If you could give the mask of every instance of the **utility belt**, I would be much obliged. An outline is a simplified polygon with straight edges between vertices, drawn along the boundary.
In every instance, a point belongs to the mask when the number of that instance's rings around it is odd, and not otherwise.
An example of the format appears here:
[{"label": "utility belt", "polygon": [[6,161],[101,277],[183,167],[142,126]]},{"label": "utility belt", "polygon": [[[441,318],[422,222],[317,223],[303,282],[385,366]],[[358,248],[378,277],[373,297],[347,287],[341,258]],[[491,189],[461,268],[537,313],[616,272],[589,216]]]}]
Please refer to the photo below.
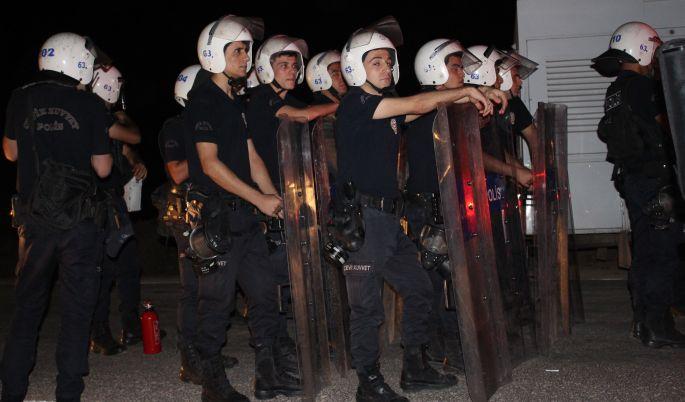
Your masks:
[{"label": "utility belt", "polygon": [[255,208],[252,204],[233,195],[215,193],[211,194],[203,193],[200,189],[191,187],[186,197],[188,212],[192,230],[189,236],[189,249],[186,254],[193,260],[193,268],[197,275],[207,275],[222,267],[219,257],[231,250],[234,238],[248,235],[259,231],[258,226],[248,223],[240,230],[231,230],[231,224],[232,218],[244,219],[229,215],[231,212],[240,211],[250,215],[254,214]]},{"label": "utility belt", "polygon": [[274,253],[277,249],[279,247],[286,244],[285,229],[285,224],[284,220],[277,217],[271,217],[257,211],[260,221],[260,228],[265,237],[268,249],[270,254]]},{"label": "utility belt", "polygon": [[630,163],[616,164],[614,165],[611,178],[615,183],[620,192],[623,178],[627,175],[639,175],[651,178],[658,178],[664,186],[673,183],[675,180],[672,164],[668,161],[658,160],[639,163]]},{"label": "utility belt", "polygon": [[423,209],[426,217],[430,217],[430,223],[435,224],[442,224],[444,220],[442,215],[440,193],[421,192],[423,193],[406,193],[405,197],[408,203]]},{"label": "utility belt", "polygon": [[362,207],[372,208],[386,213],[401,216],[404,211],[404,201],[402,197],[398,197],[394,198],[373,196],[360,193],[358,195],[359,202]]},{"label": "utility belt", "polygon": [[102,193],[95,193],[97,194],[85,196],[82,200],[81,205],[76,214],[70,215],[70,223],[66,226],[59,226],[47,223],[45,217],[39,215],[38,211],[32,210],[30,204],[23,201],[18,194],[13,195],[11,199],[11,227],[17,228],[28,223],[33,223],[46,226],[50,229],[58,231],[71,229],[79,223],[87,220],[91,220],[100,228],[104,228],[107,221],[107,204]]}]

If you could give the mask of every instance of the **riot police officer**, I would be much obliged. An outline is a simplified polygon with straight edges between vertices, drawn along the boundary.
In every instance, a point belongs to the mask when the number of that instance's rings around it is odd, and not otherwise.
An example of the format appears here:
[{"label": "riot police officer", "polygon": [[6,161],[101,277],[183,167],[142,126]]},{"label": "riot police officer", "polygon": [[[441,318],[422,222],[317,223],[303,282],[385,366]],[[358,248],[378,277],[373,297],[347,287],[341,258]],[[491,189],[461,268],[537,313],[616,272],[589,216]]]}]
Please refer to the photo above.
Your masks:
[{"label": "riot police officer", "polygon": [[[192,266],[192,262],[188,255],[190,228],[186,217],[185,199],[189,183],[189,176],[184,137],[183,112],[166,120],[159,134],[158,142],[167,175],[171,182],[165,194],[162,221],[169,228],[177,245],[181,291],[177,309],[177,322],[178,346],[181,357],[181,364],[179,375],[180,381],[201,384],[200,361],[195,344],[195,338],[197,326],[197,304],[198,280]],[[174,88],[174,98],[181,106],[185,107],[190,90],[206,80],[209,74],[197,64],[183,69],[178,76]],[[223,361],[226,368],[234,367],[238,362],[235,357],[223,355]]]},{"label": "riot police officer", "polygon": [[[95,69],[91,87],[93,92],[101,98],[110,112],[111,127],[109,131],[111,140],[110,144],[113,157],[113,169],[109,176],[98,183],[110,204],[111,211],[106,228],[106,239],[107,245],[102,268],[102,277],[98,299],[93,319],[90,348],[92,352],[107,355],[113,355],[121,352],[129,345],[139,342],[142,338],[138,306],[140,302],[140,276],[141,266],[136,241],[124,197],[124,186],[133,176],[137,180],[143,180],[147,174],[147,169],[131,146],[140,142],[140,133],[137,126],[124,110],[115,110],[121,98],[123,78],[120,72],[115,66],[103,65]],[[109,323],[110,292],[115,282],[120,302],[121,335],[118,343],[113,339]]]},{"label": "riot police officer", "polygon": [[61,33],[52,36],[44,43],[39,54],[39,75],[35,81],[13,92],[8,108],[3,147],[6,158],[17,163],[17,196],[14,200],[14,212],[19,234],[19,256],[16,286],[16,308],[11,322],[0,369],[3,401],[22,401],[27,393],[30,372],[35,362],[38,331],[49,302],[55,270],[59,270],[60,285],[59,290],[61,327],[56,354],[58,370],[56,396],[59,401],[79,401],[84,388],[83,376],[88,372],[87,352],[90,324],[96,301],[100,278],[98,265],[102,248],[101,230],[95,222],[98,216],[95,177],[107,177],[113,163],[109,152],[107,111],[96,95],[78,88],[91,82],[96,51],[91,39],[72,33]]},{"label": "riot police officer", "polygon": [[[208,25],[200,34],[197,51],[202,68],[212,73],[211,78],[190,92],[184,119],[184,130],[191,189],[201,202],[200,221],[203,225],[202,232],[191,234],[191,243],[200,258],[208,258],[199,269],[196,347],[201,360],[203,400],[229,401],[248,400],[231,386],[226,376],[220,353],[229,319],[229,308],[235,295],[236,279],[247,296],[252,340],[255,349],[255,396],[259,399],[273,398],[278,394],[296,395],[302,392],[299,384],[281,375],[274,362],[274,342],[277,335],[278,321],[274,274],[269,262],[266,240],[260,229],[254,208],[271,217],[281,215],[282,203],[265,167],[248,134],[244,106],[237,93],[243,89],[252,59],[252,35],[249,28],[259,26],[251,20],[234,16],[226,16]],[[193,237],[197,234],[206,247],[199,246]],[[216,252],[210,256],[203,254],[201,250]]]},{"label": "riot police officer", "polygon": [[390,39],[375,29],[362,29],[352,35],[343,49],[341,65],[345,79],[351,87],[341,102],[336,117],[336,145],[338,156],[338,179],[336,198],[336,222],[353,222],[360,213],[363,218],[363,230],[347,230],[340,233],[365,234],[363,238],[348,243],[349,258],[343,265],[351,311],[350,321],[352,358],[359,380],[357,401],[407,401],[386,384],[379,368],[379,341],[378,330],[384,318],[381,292],[383,281],[387,281],[400,295],[404,302],[402,329],[404,352],[401,386],[406,391],[450,387],[457,383],[456,377],[438,373],[426,363],[424,346],[428,341],[427,329],[433,291],[429,278],[419,263],[416,246],[402,231],[399,218],[403,211],[396,171],[401,126],[434,109],[442,102],[472,102],[480,105],[484,114],[492,113],[492,104],[475,88],[454,89],[425,93],[403,98],[390,96],[399,78],[397,51]]},{"label": "riot police officer", "polygon": [[[432,315],[429,322],[431,339],[427,349],[429,360],[443,362],[445,368],[463,372],[463,362],[456,311],[447,311],[443,285],[451,283],[451,273],[446,254],[438,255],[421,245],[430,241],[429,237],[436,233],[445,233],[430,229],[443,227],[439,190],[433,141],[433,126],[437,111],[432,111],[411,122],[406,131],[408,171],[408,177],[406,186],[407,204],[406,213],[411,234],[421,251],[421,261],[429,276],[433,285]],[[463,87],[464,70],[469,72],[479,67],[481,63],[479,59],[462,47],[458,40],[436,39],[423,44],[414,59],[414,72],[425,93]]]},{"label": "riot police officer", "polygon": [[314,96],[314,104],[339,103],[342,98],[346,93],[348,88],[342,76],[340,64],[340,52],[333,50],[323,52],[319,53],[312,58],[307,65],[306,72],[306,80],[308,85]]},{"label": "riot police officer", "polygon": [[[249,133],[257,152],[263,159],[274,185],[280,194],[281,188],[277,140],[277,133],[279,125],[279,117],[287,116],[292,119],[304,118],[309,121],[336,111],[337,104],[308,106],[297,99],[289,92],[304,81],[304,60],[309,52],[305,40],[282,35],[275,35],[266,40],[256,52],[255,70],[261,84],[248,92],[250,100],[247,107],[247,117]],[[289,274],[284,233],[284,225],[281,219],[267,217],[265,221],[270,252],[270,261],[275,270],[277,283],[281,289],[282,299],[281,304],[287,306],[289,302]],[[287,332],[286,314],[281,314],[277,346],[295,355],[295,344]],[[297,369],[296,361],[284,362],[295,373]]]},{"label": "riot police officer", "polygon": [[619,27],[611,37],[609,50],[593,60],[593,67],[602,74],[617,77],[607,90],[604,108],[606,113],[598,125],[598,137],[607,144],[607,161],[614,164],[613,180],[628,209],[632,235],[632,262],[629,278],[634,320],[633,335],[648,347],[659,348],[664,346],[685,347],[685,336],[675,329],[670,309],[674,299],[673,284],[679,262],[677,248],[679,241],[679,225],[674,222],[672,205],[678,193],[673,175],[673,151],[668,134],[665,111],[660,109],[655,99],[654,82],[650,75],[655,63],[654,54],[661,42],[656,30],[643,22],[629,22]]},{"label": "riot police officer", "polygon": [[509,99],[510,121],[512,126],[513,134],[520,136],[525,139],[531,154],[531,160],[535,160],[535,155],[538,139],[536,126],[533,117],[521,99],[521,89],[524,80],[537,70],[537,63],[513,51],[507,53],[511,58],[515,59],[515,64],[508,69],[498,71],[501,81],[499,89],[507,93]]}]

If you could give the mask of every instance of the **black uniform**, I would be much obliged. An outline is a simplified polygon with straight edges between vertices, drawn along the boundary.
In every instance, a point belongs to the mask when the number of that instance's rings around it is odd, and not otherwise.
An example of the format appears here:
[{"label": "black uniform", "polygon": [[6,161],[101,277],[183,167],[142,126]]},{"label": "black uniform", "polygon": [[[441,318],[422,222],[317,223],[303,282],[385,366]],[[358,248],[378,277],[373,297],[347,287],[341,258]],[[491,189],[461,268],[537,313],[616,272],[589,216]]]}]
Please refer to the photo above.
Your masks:
[{"label": "black uniform", "polygon": [[[49,302],[55,271],[59,266],[61,326],[56,355],[58,371],[56,393],[57,399],[78,399],[85,388],[82,378],[88,371],[87,353],[90,324],[96,301],[100,278],[98,265],[102,244],[101,231],[90,217],[68,230],[54,230],[26,216],[19,217],[23,224],[19,228],[19,257],[16,286],[16,309],[10,325],[1,367],[3,401],[24,400],[28,387],[29,373],[34,366],[39,328]],[[38,83],[14,91],[8,105],[5,136],[18,142],[18,192],[23,205],[28,202],[38,175],[32,144],[35,137],[35,149],[41,162],[50,157],[57,162],[68,164],[80,171],[92,173],[91,156],[109,153],[107,111],[96,95],[76,89],[77,82],[63,75],[54,73],[42,73]],[[29,118],[29,109],[36,115],[34,134],[30,133],[33,120]]]},{"label": "black uniform", "polygon": [[[432,197],[439,197],[440,191],[437,175],[435,155],[433,141],[433,124],[438,111],[434,111],[421,117],[409,124],[406,133],[408,170],[409,174],[406,187],[409,201],[407,206],[406,213],[412,237],[417,240],[424,226],[432,223],[435,212],[431,201]],[[455,338],[458,334],[458,320],[455,312],[446,310],[443,289],[445,278],[434,269],[427,272],[433,285],[433,307],[432,316],[430,321],[431,333],[440,338],[447,337]]]},{"label": "black uniform", "polygon": [[[264,162],[274,185],[280,192],[281,188],[277,133],[280,121],[276,115],[279,109],[286,105],[296,108],[302,108],[307,107],[288,92],[283,100],[269,84],[263,84],[251,90],[250,99],[247,108],[247,118],[250,136],[258,153]],[[269,229],[267,235],[270,245],[270,255],[269,259],[274,270],[276,283],[282,286],[282,305],[288,305],[290,297],[289,284],[289,271],[283,224],[279,224],[274,218],[266,219],[272,225],[266,225]],[[287,331],[287,322],[285,313],[280,315],[279,337],[285,339],[289,338]]]},{"label": "black uniform", "polygon": [[[189,246],[190,226],[184,221],[171,222],[171,230],[177,246],[178,252],[179,272],[181,287],[181,293],[177,309],[177,331],[179,335],[179,344],[188,343],[195,345],[195,336],[198,322],[197,318],[198,280],[193,270],[192,261],[187,257],[186,252]],[[164,164],[176,161],[181,162],[187,160],[184,134],[183,113],[166,120],[159,134],[158,140]],[[180,188],[185,187],[182,182]]]},{"label": "black uniform", "polygon": [[269,264],[267,246],[264,236],[260,230],[253,206],[224,190],[203,172],[195,146],[198,143],[212,143],[218,146],[218,159],[245,183],[252,183],[247,145],[248,135],[243,101],[238,98],[232,99],[210,80],[191,91],[184,121],[185,144],[191,183],[212,196],[221,197],[230,209],[230,229],[234,236],[231,251],[218,257],[217,263],[220,268],[210,274],[199,277],[198,290],[198,321],[196,343],[200,355],[204,360],[218,356],[225,339],[226,329],[229,323],[229,310],[235,295],[236,279],[248,297],[249,321],[254,345],[271,345],[276,335],[277,323],[277,307],[272,269]]},{"label": "black uniform", "polygon": [[278,159],[278,143],[276,134],[279,126],[279,119],[275,114],[284,106],[291,106],[295,108],[303,108],[307,106],[298,100],[288,92],[283,100],[274,90],[270,84],[263,84],[250,90],[250,100],[247,107],[247,119],[250,135],[254,144],[255,148],[263,160],[266,166],[273,183],[280,191],[280,173]]},{"label": "black uniform", "polygon": [[364,244],[358,252],[349,252],[350,258],[342,268],[346,279],[351,314],[350,323],[353,365],[359,373],[364,373],[376,364],[379,357],[378,330],[384,319],[384,314],[381,293],[384,279],[402,296],[404,303],[402,326],[403,343],[405,347],[425,344],[428,340],[427,330],[433,292],[430,280],[419,262],[416,246],[403,232],[398,218],[402,212],[396,171],[401,126],[405,116],[373,120],[373,114],[383,97],[369,94],[357,87],[352,87],[342,100],[337,112],[336,129],[336,145],[338,156],[338,188],[342,188],[342,184],[352,181],[360,195],[366,234]]},{"label": "black uniform", "polygon": [[[110,334],[109,325],[109,318],[111,299],[111,291],[115,281],[120,301],[119,308],[122,332],[124,340],[136,342],[141,340],[141,329],[139,315],[140,293],[141,293],[140,282],[141,265],[138,250],[137,238],[133,236],[126,241],[115,256],[105,253],[102,265],[102,280],[95,312],[93,318],[93,338],[95,339],[102,334]],[[123,143],[116,140],[110,140],[110,147],[113,158],[113,165],[111,174],[99,182],[100,189],[108,195],[108,199],[122,220],[130,221],[128,210],[124,199],[124,186],[133,176],[129,162],[123,155]],[[106,230],[107,236],[112,231],[116,230],[113,222],[108,222]],[[115,123],[114,115],[110,114],[110,125]]]},{"label": "black uniform", "polygon": [[533,124],[533,117],[530,113],[520,97],[515,97],[510,98],[509,103],[510,119],[512,127],[513,134],[516,135],[523,136],[522,131],[528,127]]},{"label": "black uniform", "polygon": [[[644,210],[647,204],[655,198],[662,187],[674,183],[669,152],[654,152],[656,144],[646,136],[645,150],[640,158],[630,163],[617,163],[618,174],[616,178],[616,184],[628,210],[631,227],[633,252],[629,281],[633,302],[634,318],[636,322],[643,322],[653,331],[664,332],[665,326],[669,325],[669,308],[674,300],[673,285],[678,264],[677,246],[680,240],[679,225],[672,223],[657,227]],[[623,101],[627,102],[633,112],[637,117],[661,133],[654,118],[665,111],[659,109],[655,96],[653,80],[649,78],[630,71],[621,71],[617,79],[607,90],[607,97],[621,88]],[[665,148],[670,148],[670,144],[667,140],[662,143]]]}]

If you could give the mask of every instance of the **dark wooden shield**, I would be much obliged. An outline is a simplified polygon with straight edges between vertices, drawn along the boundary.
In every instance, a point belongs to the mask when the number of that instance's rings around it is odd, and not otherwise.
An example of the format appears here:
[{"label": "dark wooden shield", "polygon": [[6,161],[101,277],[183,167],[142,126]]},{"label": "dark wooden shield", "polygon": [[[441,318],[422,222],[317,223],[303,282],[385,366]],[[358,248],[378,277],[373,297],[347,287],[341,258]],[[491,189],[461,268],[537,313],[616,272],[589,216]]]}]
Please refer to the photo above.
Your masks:
[{"label": "dark wooden shield", "polygon": [[439,108],[433,128],[435,153],[448,251],[459,314],[459,324],[468,388],[471,399],[475,401],[485,401],[502,385],[511,381],[511,365],[498,278],[496,269],[484,172],[477,110],[471,105],[458,105],[450,104]]}]

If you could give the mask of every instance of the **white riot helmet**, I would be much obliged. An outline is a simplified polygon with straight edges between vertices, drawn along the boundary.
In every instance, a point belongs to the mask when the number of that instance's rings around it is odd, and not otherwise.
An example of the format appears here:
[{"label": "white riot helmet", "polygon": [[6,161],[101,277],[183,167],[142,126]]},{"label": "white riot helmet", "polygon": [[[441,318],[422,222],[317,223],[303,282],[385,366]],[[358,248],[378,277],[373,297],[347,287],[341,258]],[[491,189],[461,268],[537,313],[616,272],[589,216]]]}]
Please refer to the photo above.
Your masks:
[{"label": "white riot helmet", "polygon": [[627,22],[614,31],[610,40],[609,50],[608,50],[598,57],[592,60],[593,64],[592,67],[602,74],[609,75],[617,75],[621,63],[637,63],[642,66],[648,66],[652,61],[655,52],[662,42],[657,32],[650,25],[640,22]]},{"label": "white riot helmet", "polygon": [[199,64],[195,64],[185,68],[179,74],[176,80],[174,88],[174,98],[181,106],[185,107],[188,100],[188,95],[191,90],[194,86],[195,81],[199,71],[201,70],[201,66]]},{"label": "white riot helmet", "polygon": [[502,72],[507,71],[517,63],[516,60],[510,57],[506,54],[498,50],[492,46],[488,47],[480,45],[472,46],[467,49],[483,63],[478,68],[470,73],[465,72],[464,81],[466,84],[470,84],[488,86],[493,86],[497,80],[497,68]]},{"label": "white riot helmet", "polygon": [[39,71],[45,70],[54,71],[68,76],[79,81],[81,84],[89,84],[93,77],[93,67],[97,52],[93,43],[89,38],[73,33],[60,33],[52,36],[45,41],[40,51],[38,61]]},{"label": "white riot helmet", "polygon": [[116,67],[112,66],[100,66],[95,69],[92,81],[92,92],[94,93],[107,102],[113,104],[117,102],[119,98],[123,81],[122,75]]},{"label": "white riot helmet", "polygon": [[248,62],[247,69],[250,70],[252,63],[252,53],[253,37],[259,39],[263,34],[263,23],[261,19],[250,19],[232,15],[228,15],[207,25],[200,34],[197,45],[197,53],[202,68],[213,73],[220,73],[225,70],[226,64],[224,51],[226,46],[232,42],[241,41],[248,43]]},{"label": "white riot helmet", "polygon": [[426,86],[435,86],[444,84],[449,79],[449,72],[446,65],[446,58],[451,55],[459,55],[462,59],[462,63],[465,74],[469,74],[481,66],[482,62],[477,57],[467,50],[462,47],[459,41],[446,39],[435,39],[423,45],[417,53],[414,62],[414,67],[415,73],[420,84]]},{"label": "white riot helmet", "polygon": [[332,86],[332,78],[327,70],[329,65],[337,62],[341,62],[341,57],[340,52],[333,50],[329,51],[321,52],[313,57],[308,64],[306,70],[306,77],[307,83],[312,92],[316,92],[325,90],[329,90]]},{"label": "white riot helmet", "polygon": [[520,79],[524,80],[537,70],[538,64],[514,51],[506,51],[507,56],[515,60],[515,63],[509,68],[505,70],[500,69],[499,74],[502,79],[502,82],[500,86],[500,90],[507,91],[511,89],[513,85],[513,78],[511,74],[513,67],[516,67]]},{"label": "white riot helmet", "polygon": [[364,29],[356,32],[350,38],[343,49],[341,56],[341,66],[345,80],[351,86],[360,86],[364,84],[367,78],[363,63],[363,57],[367,52],[378,49],[388,49],[393,60],[393,73],[394,84],[397,84],[399,80],[399,66],[396,48],[389,38],[382,34],[372,29]]},{"label": "white riot helmet", "polygon": [[260,82],[254,69],[253,68],[248,76],[246,85],[247,89],[256,87],[260,85]]},{"label": "white riot helmet", "polygon": [[284,52],[292,52],[296,53],[300,67],[297,77],[297,83],[300,84],[304,81],[304,59],[308,57],[308,47],[305,41],[302,39],[291,37],[284,35],[275,35],[266,40],[257,51],[255,65],[257,75],[261,83],[266,84],[272,83],[274,79],[274,72],[271,63],[275,57]]}]

